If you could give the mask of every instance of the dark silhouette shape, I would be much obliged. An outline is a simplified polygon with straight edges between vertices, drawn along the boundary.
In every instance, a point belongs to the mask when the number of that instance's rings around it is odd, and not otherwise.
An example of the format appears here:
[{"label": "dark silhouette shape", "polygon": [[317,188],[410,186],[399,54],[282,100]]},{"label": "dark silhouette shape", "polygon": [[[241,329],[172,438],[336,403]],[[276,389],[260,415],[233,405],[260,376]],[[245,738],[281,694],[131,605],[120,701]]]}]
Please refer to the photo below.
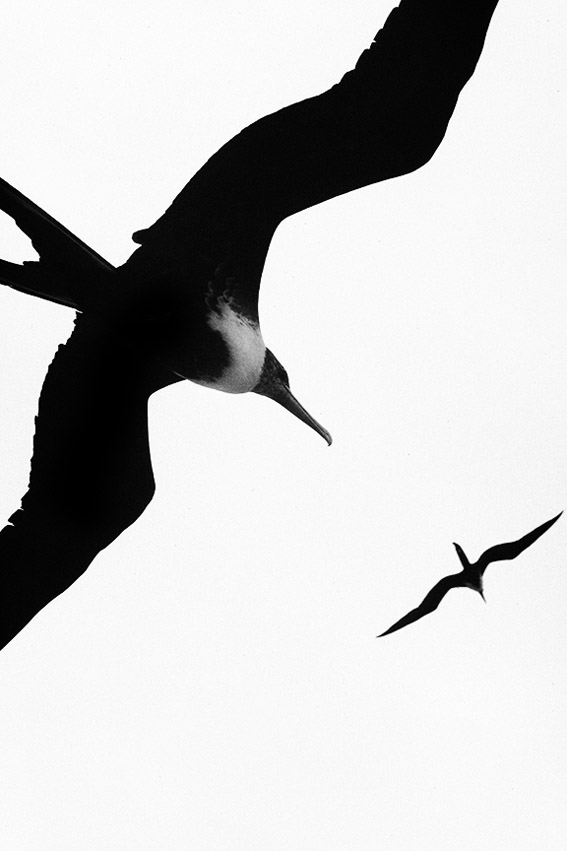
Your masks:
[{"label": "dark silhouette shape", "polygon": [[378,637],[383,637],[408,625],[435,611],[446,594],[453,588],[466,587],[476,591],[484,598],[483,585],[483,575],[489,564],[496,561],[509,560],[514,559],[532,544],[552,526],[559,518],[563,512],[559,514],[516,541],[494,546],[485,551],[475,563],[471,564],[459,544],[454,543],[458,556],[463,568],[460,573],[447,576],[440,580],[430,591],[419,606],[411,611]]},{"label": "dark silhouette shape", "polygon": [[18,290],[64,304],[81,312],[69,341],[57,351],[41,393],[28,493],[0,536],[1,579],[0,646],[6,644],[39,609],[70,585],[97,555],[143,512],[154,492],[147,428],[147,400],[153,391],[184,378],[229,392],[256,392],[276,400],[330,441],[330,435],[293,399],[286,372],[262,341],[258,316],[258,292],[266,255],[276,226],[288,216],[348,191],[413,171],[429,161],[442,140],[460,92],[474,71],[497,0],[403,0],[352,70],[330,90],[258,120],[227,143],[195,175],[156,224],[133,235],[140,246],[118,270],[7,183],[0,183],[0,206],[31,239],[41,259],[21,265],[0,261],[0,281]]}]

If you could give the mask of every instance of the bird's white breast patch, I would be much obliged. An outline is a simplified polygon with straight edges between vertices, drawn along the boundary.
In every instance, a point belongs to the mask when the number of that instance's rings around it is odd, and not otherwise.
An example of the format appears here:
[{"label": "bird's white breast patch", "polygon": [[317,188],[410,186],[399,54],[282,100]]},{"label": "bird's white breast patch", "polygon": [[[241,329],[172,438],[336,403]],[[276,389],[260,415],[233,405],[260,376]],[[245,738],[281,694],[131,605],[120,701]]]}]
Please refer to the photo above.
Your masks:
[{"label": "bird's white breast patch", "polygon": [[221,334],[229,352],[230,361],[220,377],[212,382],[198,382],[222,391],[232,393],[243,393],[252,390],[259,380],[265,357],[266,347],[258,325],[234,310],[231,305],[230,300],[220,299],[216,308],[210,312],[207,321],[211,328]]}]

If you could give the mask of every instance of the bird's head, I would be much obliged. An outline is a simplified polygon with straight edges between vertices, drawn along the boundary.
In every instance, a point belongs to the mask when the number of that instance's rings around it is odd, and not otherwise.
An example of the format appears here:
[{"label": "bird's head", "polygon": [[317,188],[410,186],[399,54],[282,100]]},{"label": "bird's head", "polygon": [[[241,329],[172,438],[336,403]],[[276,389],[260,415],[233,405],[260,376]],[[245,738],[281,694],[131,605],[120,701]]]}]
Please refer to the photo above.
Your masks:
[{"label": "bird's head", "polygon": [[277,402],[314,430],[325,439],[329,446],[332,442],[332,438],[329,432],[312,417],[298,401],[292,393],[289,386],[289,379],[286,371],[270,350],[267,348],[259,380],[251,391],[272,399]]}]

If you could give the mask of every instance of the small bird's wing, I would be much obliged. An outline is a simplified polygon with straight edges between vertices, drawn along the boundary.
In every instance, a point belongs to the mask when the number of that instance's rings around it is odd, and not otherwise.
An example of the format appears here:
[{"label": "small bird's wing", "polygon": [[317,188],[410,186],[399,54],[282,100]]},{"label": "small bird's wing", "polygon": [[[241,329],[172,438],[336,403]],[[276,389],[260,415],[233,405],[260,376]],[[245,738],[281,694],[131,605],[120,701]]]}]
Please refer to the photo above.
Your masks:
[{"label": "small bird's wing", "polygon": [[491,562],[503,560],[511,560],[515,558],[531,545],[553,525],[559,518],[563,512],[560,512],[557,516],[546,522],[516,541],[493,546],[483,553],[476,564],[476,566],[482,575]]},{"label": "small bird's wing", "polygon": [[461,573],[449,575],[440,580],[430,591],[419,606],[408,613],[378,637],[381,637],[400,629],[408,625],[433,612],[438,606],[448,591],[455,587],[459,587],[464,585],[463,577],[465,573]]}]

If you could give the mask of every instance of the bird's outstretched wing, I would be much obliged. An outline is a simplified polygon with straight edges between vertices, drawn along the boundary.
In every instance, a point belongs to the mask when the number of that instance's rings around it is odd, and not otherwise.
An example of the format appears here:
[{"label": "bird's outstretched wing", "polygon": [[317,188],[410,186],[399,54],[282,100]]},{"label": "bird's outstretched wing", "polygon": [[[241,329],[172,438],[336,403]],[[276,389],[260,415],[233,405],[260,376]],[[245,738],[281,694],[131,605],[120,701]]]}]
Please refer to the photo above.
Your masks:
[{"label": "bird's outstretched wing", "polygon": [[295,213],[358,188],[410,172],[427,163],[443,139],[460,92],[475,68],[497,0],[457,3],[452,0],[426,4],[419,0],[404,0],[390,15],[370,47],[341,81],[322,94],[294,104],[258,120],[229,141],[203,165],[156,223],[133,236],[141,246],[125,265],[132,270],[164,267],[168,263],[185,264],[197,251],[218,263],[231,260],[239,279],[251,288],[250,301],[257,300],[262,268],[272,235],[280,222]]},{"label": "bird's outstretched wing", "polygon": [[156,367],[143,353],[128,346],[102,323],[81,315],[69,340],[59,348],[48,371],[40,396],[28,490],[21,502],[21,508],[10,517],[10,524],[0,530],[0,559],[2,582],[0,601],[0,650],[42,608],[77,579],[101,550],[110,544],[141,515],[153,497],[155,487],[149,445],[147,405],[151,393],[177,379],[169,373]]},{"label": "bird's outstretched wing", "polygon": [[479,559],[476,565],[481,574],[485,571],[487,567],[491,562],[503,560],[511,560],[515,558],[531,545],[553,525],[559,518],[563,512],[560,512],[557,516],[539,526],[516,541],[493,546],[484,552]]},{"label": "bird's outstretched wing", "polygon": [[379,636],[381,637],[398,630],[414,622],[431,613],[437,608],[447,592],[453,588],[463,586],[463,572],[450,575],[440,580],[431,590],[418,607],[412,610]]}]

